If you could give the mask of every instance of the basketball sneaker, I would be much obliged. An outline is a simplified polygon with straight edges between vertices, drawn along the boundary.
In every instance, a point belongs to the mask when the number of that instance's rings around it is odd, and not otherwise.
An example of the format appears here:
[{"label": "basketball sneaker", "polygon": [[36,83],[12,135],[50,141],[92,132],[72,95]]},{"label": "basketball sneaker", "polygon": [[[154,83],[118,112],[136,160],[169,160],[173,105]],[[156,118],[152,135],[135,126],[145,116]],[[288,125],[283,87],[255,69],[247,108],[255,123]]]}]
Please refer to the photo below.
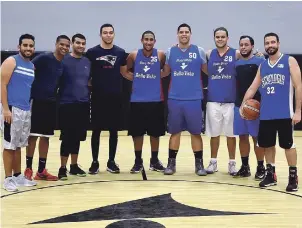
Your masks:
[{"label": "basketball sneaker", "polygon": [[298,177],[295,171],[291,170],[290,171],[288,184],[286,190],[286,191],[291,192],[298,191]]},{"label": "basketball sneaker", "polygon": [[195,173],[199,176],[206,176],[207,174],[206,170],[204,168],[203,159],[195,159]]},{"label": "basketball sneaker", "polygon": [[131,174],[132,172],[132,174],[141,172],[143,169],[143,160],[141,159],[139,160],[135,159],[135,163],[130,171]]},{"label": "basketball sneaker", "polygon": [[21,174],[17,176],[18,177],[13,176],[13,179],[16,184],[17,188],[19,186],[23,186],[30,187],[35,186],[38,184],[34,181],[29,180],[23,175]]},{"label": "basketball sneaker", "polygon": [[90,168],[89,169],[89,174],[93,174],[92,175],[99,173],[99,162],[97,161],[93,161]]},{"label": "basketball sneaker", "polygon": [[65,167],[60,167],[58,174],[58,179],[61,180],[67,180],[68,179],[67,174],[67,168]]},{"label": "basketball sneaker", "polygon": [[266,174],[264,178],[259,184],[260,187],[266,187],[273,186],[277,185],[277,182],[275,178],[275,172],[274,174],[273,169],[271,165],[269,163],[267,166]]},{"label": "basketball sneaker", "polygon": [[241,177],[247,177],[251,176],[250,167],[249,165],[245,166],[246,165],[242,165],[241,167],[234,177],[234,178]]},{"label": "basketball sneaker", "polygon": [[159,159],[157,162],[153,162],[152,164],[152,159],[150,159],[150,165],[149,170],[154,171],[160,172],[164,172],[165,168],[164,168],[162,163]]},{"label": "basketball sneaker", "polygon": [[176,171],[176,159],[174,158],[169,158],[168,160],[168,164],[166,169],[164,171],[164,175],[173,175]]},{"label": "basketball sneaker", "polygon": [[29,180],[32,180],[33,173],[32,169],[28,168],[26,168],[24,172],[24,176]]},{"label": "basketball sneaker", "polygon": [[207,168],[206,169],[207,174],[213,174],[214,172],[218,172],[217,163],[217,161],[211,160],[210,161],[210,162]]},{"label": "basketball sneaker", "polygon": [[86,175],[85,171],[82,170],[78,165],[79,164],[70,164],[70,169],[69,174],[74,175],[76,175],[80,177],[85,177]]},{"label": "basketball sneaker", "polygon": [[120,173],[120,170],[118,164],[115,163],[115,161],[108,161],[107,164],[107,168],[106,170],[111,173]]},{"label": "basketball sneaker", "polygon": [[236,162],[234,161],[229,161],[228,166],[228,172],[231,176],[235,176],[237,173],[236,166]]},{"label": "basketball sneaker", "polygon": [[58,177],[50,174],[51,173],[48,173],[47,169],[44,169],[40,174],[37,170],[36,175],[34,178],[34,180],[38,180],[53,181],[57,181],[58,179]]},{"label": "basketball sneaker", "polygon": [[13,177],[9,177],[4,179],[3,187],[6,191],[11,192],[17,192],[18,190],[18,189],[14,180]]},{"label": "basketball sneaker", "polygon": [[262,166],[257,166],[257,170],[255,174],[255,180],[259,180],[258,181],[262,180],[265,176],[265,168],[262,164]]}]

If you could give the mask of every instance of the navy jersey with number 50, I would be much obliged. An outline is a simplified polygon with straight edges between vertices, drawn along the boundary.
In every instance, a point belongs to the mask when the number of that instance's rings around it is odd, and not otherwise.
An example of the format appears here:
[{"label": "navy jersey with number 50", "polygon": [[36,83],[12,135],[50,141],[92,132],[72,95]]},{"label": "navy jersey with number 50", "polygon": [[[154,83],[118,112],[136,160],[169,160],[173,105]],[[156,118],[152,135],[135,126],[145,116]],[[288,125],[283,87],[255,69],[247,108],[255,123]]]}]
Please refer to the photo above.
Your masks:
[{"label": "navy jersey with number 50", "polygon": [[260,69],[261,83],[259,90],[261,94],[261,99],[260,120],[285,119],[292,118],[293,114],[293,86],[290,73],[289,62],[289,56],[282,54],[281,55],[274,65],[271,64],[268,59],[262,64]]}]

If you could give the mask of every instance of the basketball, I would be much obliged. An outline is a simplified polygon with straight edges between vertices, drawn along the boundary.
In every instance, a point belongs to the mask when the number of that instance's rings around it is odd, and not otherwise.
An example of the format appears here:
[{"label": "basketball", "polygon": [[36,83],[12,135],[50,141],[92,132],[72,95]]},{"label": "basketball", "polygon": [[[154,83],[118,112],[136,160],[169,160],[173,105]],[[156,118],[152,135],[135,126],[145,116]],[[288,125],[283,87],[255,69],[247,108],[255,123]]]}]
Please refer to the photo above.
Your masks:
[{"label": "basketball", "polygon": [[258,118],[260,114],[260,104],[257,100],[253,99],[248,99],[244,104],[242,108],[242,115],[248,120],[254,120]]}]

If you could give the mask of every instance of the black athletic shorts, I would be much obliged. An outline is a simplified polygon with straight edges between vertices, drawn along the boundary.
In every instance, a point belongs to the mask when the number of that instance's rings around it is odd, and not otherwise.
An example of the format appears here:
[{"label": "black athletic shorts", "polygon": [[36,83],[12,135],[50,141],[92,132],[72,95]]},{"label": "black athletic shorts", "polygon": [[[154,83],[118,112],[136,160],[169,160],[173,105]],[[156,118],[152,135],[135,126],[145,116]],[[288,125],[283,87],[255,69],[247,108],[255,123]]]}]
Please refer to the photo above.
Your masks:
[{"label": "black athletic shorts", "polygon": [[165,135],[166,128],[164,102],[132,102],[130,105],[130,110],[129,125],[128,134],[134,137],[141,136],[145,134],[155,137],[159,137]]},{"label": "black athletic shorts", "polygon": [[60,103],[59,110],[59,127],[61,131],[60,140],[73,140],[86,141],[87,131],[89,127],[90,117],[90,106],[89,102],[81,102],[83,103],[61,104]]},{"label": "black athletic shorts", "polygon": [[57,106],[56,101],[38,100],[33,99],[32,101],[31,120],[31,128],[30,135],[35,136],[42,136],[49,137],[54,135],[54,131],[56,127],[57,111]]},{"label": "black athletic shorts", "polygon": [[111,95],[97,96],[97,97],[92,95],[91,100],[91,125],[93,130],[107,130],[105,131],[111,130],[115,131],[124,130],[124,122],[126,113],[124,112],[123,103],[123,99],[122,95]]},{"label": "black athletic shorts", "polygon": [[292,119],[278,119],[274,120],[260,120],[259,130],[258,137],[258,145],[261,147],[265,148],[272,147],[276,145],[276,138],[278,132],[279,143],[279,146],[284,149],[288,149],[292,148],[293,144],[293,130]]}]

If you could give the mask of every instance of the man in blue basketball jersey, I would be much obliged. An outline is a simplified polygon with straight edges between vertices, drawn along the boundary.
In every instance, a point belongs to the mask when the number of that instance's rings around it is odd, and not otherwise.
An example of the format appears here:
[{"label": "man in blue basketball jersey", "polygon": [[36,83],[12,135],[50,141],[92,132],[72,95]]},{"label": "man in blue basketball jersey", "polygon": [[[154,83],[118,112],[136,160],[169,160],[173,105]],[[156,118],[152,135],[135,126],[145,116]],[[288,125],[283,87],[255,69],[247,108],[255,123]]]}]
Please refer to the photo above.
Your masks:
[{"label": "man in blue basketball jersey", "polygon": [[57,106],[56,100],[57,96],[58,81],[62,74],[63,70],[62,60],[69,51],[70,45],[70,39],[65,35],[61,35],[56,38],[55,51],[41,54],[34,58],[32,61],[35,66],[35,77],[31,91],[32,106],[31,121],[31,131],[26,152],[26,167],[24,174],[27,178],[31,180],[33,174],[32,163],[38,137],[40,137],[39,144],[39,158],[38,169],[34,178],[36,180],[57,181],[57,176],[52,175],[45,169],[48,150],[49,148],[49,138],[54,135],[54,131],[56,126]]},{"label": "man in blue basketball jersey", "polygon": [[208,174],[211,174],[218,171],[217,164],[217,157],[220,141],[220,135],[225,135],[227,139],[227,145],[229,153],[228,173],[231,175],[235,175],[237,173],[236,168],[235,156],[236,146],[236,139],[233,132],[234,110],[234,106],[236,95],[236,82],[235,73],[236,75],[235,66],[236,60],[240,58],[240,52],[237,50],[228,46],[228,30],[222,26],[214,30],[214,39],[216,48],[207,52],[208,66],[208,86],[207,88],[208,92],[206,110],[206,135],[211,137],[210,143],[211,147],[211,159],[209,165],[206,170]]},{"label": "man in blue basketball jersey", "polygon": [[132,136],[134,144],[135,154],[135,163],[130,172],[133,173],[137,173],[141,171],[143,167],[142,150],[144,138],[144,134],[148,134],[150,137],[151,151],[150,170],[163,172],[164,168],[158,157],[160,136],[165,135],[165,129],[164,99],[161,80],[161,70],[165,63],[165,56],[164,52],[156,49],[154,47],[156,41],[155,34],[151,31],[145,31],[142,35],[141,41],[143,45],[143,48],[130,53],[127,59],[127,66],[128,70],[133,69],[133,79],[130,109],[130,117],[128,134]]},{"label": "man in blue basketball jersey", "polygon": [[164,172],[165,175],[173,175],[176,171],[176,156],[179,150],[181,133],[183,130],[187,130],[191,135],[192,150],[193,150],[195,158],[195,174],[202,176],[206,175],[203,163],[203,144],[201,135],[203,123],[202,112],[203,88],[201,77],[201,70],[206,71],[206,59],[204,49],[190,43],[191,33],[191,27],[187,24],[182,24],[177,28],[177,33],[179,41],[178,45],[171,47],[166,54],[166,64],[165,64],[162,77],[171,74],[171,78],[168,96],[168,131],[171,135],[169,143],[169,152],[168,165]]},{"label": "man in blue basketball jersey", "polygon": [[[245,35],[240,37],[239,42],[239,48],[242,58],[236,61],[235,65],[236,67],[236,82],[237,82],[235,106],[234,111],[234,135],[239,135],[239,147],[242,161],[242,165],[235,177],[247,177],[251,175],[250,171],[249,160],[250,147],[249,136],[252,136],[254,143],[254,149],[258,163],[257,170],[255,175],[255,179],[259,180],[263,179],[265,175],[264,158],[264,149],[257,146],[257,140],[259,125],[259,119],[253,120],[246,120],[242,118],[239,112],[240,107],[244,96],[246,92],[252,83],[256,75],[258,68],[261,63],[265,61],[265,58],[256,56],[253,54],[254,42],[253,38]],[[253,98],[254,99],[260,102],[261,96],[258,90]]]},{"label": "man in blue basketball jersey", "polygon": [[78,166],[78,157],[80,146],[80,142],[86,140],[87,132],[90,120],[90,94],[88,85],[90,74],[90,68],[91,64],[88,58],[83,55],[86,45],[86,39],[84,35],[80,34],[75,34],[72,38],[72,52],[67,54],[62,61],[63,65],[63,73],[60,79],[59,88],[59,127],[61,131],[60,137],[61,143],[60,151],[61,161],[61,167],[59,168],[58,177],[61,180],[67,180],[67,170],[66,166],[70,153],[71,157],[71,161],[69,173],[72,175],[76,175],[82,177],[86,176],[86,173]]},{"label": "man in blue basketball jersey", "polygon": [[13,192],[18,191],[18,186],[32,186],[36,185],[36,182],[26,179],[24,175],[21,174],[21,148],[27,146],[31,123],[31,115],[30,92],[33,80],[34,80],[34,64],[30,61],[35,49],[35,37],[29,34],[20,35],[18,48],[19,50],[19,54],[7,58],[3,63],[1,67],[1,96],[0,119],[1,125],[0,125],[3,137],[3,158],[5,177],[3,187],[6,191]]},{"label": "man in blue basketball jersey", "polygon": [[[265,148],[265,154],[267,165],[266,175],[259,185],[261,187],[266,187],[276,185],[273,168],[271,164],[274,159],[274,148],[276,144],[276,135],[278,132],[279,140],[279,146],[284,149],[289,167],[289,179],[286,191],[292,192],[298,190],[297,162],[297,154],[293,139],[293,126],[301,121],[301,102],[302,98],[301,71],[297,62],[293,57],[283,54],[279,50],[280,46],[279,37],[276,33],[269,33],[264,36],[264,47],[269,57],[265,62],[260,65],[255,79],[246,93],[242,105],[247,100],[253,98],[259,88],[261,95],[260,122],[258,137],[258,146]],[[293,109],[293,97],[295,88],[295,112]]]}]

